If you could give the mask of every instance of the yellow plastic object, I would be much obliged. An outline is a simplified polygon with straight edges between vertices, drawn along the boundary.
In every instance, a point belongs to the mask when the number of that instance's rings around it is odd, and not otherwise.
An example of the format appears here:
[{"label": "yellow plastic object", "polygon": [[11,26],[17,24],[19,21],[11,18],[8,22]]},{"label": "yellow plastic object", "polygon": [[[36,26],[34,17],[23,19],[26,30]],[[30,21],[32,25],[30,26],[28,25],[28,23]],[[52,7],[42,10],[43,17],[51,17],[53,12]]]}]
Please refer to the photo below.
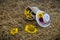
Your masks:
[{"label": "yellow plastic object", "polygon": [[25,27],[25,31],[29,33],[32,33],[33,34],[37,32],[37,30],[34,25],[28,24],[30,25],[26,25]]},{"label": "yellow plastic object", "polygon": [[32,18],[32,15],[28,9],[28,11],[25,9],[24,13],[27,18]]},{"label": "yellow plastic object", "polygon": [[43,17],[43,13],[45,12],[38,12],[38,18],[42,18]]},{"label": "yellow plastic object", "polygon": [[10,34],[14,35],[18,33],[18,28],[11,28]]}]

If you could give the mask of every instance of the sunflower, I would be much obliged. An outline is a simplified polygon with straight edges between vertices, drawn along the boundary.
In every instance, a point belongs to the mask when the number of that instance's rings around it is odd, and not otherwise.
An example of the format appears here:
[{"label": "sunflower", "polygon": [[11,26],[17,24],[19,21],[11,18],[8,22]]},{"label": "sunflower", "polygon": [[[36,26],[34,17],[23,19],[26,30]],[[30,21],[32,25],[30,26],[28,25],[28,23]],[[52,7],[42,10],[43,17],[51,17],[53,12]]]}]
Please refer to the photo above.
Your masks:
[{"label": "sunflower", "polygon": [[24,13],[27,18],[32,18],[32,13],[31,15],[30,11],[25,9]]},{"label": "sunflower", "polygon": [[25,31],[27,31],[29,33],[36,33],[37,31],[37,30],[34,25],[28,24],[30,25],[26,25],[25,27]]},{"label": "sunflower", "polygon": [[10,34],[14,35],[18,33],[18,28],[11,28]]}]

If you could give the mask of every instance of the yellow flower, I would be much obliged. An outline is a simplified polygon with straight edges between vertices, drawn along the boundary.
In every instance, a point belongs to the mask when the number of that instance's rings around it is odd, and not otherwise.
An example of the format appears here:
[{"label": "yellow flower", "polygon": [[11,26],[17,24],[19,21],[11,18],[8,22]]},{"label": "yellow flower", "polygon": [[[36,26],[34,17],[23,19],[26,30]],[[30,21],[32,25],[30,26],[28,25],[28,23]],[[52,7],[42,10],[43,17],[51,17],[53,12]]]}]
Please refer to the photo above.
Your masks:
[{"label": "yellow flower", "polygon": [[37,30],[34,25],[28,24],[30,25],[26,25],[25,30],[26,31],[29,33],[33,33],[32,34],[37,32]]},{"label": "yellow flower", "polygon": [[45,12],[39,12],[38,14],[38,18],[42,18],[43,17],[43,13]]},{"label": "yellow flower", "polygon": [[27,18],[32,18],[32,15],[28,9],[28,11],[25,9],[24,13]]},{"label": "yellow flower", "polygon": [[10,34],[14,35],[18,33],[18,28],[11,28]]}]

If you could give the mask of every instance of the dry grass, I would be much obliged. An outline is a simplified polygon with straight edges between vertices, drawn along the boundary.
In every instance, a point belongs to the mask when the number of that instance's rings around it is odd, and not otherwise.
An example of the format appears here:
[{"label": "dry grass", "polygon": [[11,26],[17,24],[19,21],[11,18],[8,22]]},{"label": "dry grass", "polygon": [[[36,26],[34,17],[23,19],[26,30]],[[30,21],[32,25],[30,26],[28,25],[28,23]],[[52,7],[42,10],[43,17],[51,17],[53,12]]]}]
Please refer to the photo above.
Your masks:
[{"label": "dry grass", "polygon": [[[0,40],[55,40],[56,38],[59,39],[60,37],[60,36],[57,35],[60,35],[60,18],[59,18],[60,16],[59,12],[60,14],[60,3],[57,1],[51,1],[53,0],[49,1],[50,0],[46,1],[42,2],[44,1],[38,1],[40,0],[36,1],[30,0],[32,1],[28,0],[26,1],[24,0],[6,0],[3,2],[2,0],[2,3],[0,3],[1,4],[0,9]],[[36,22],[37,21],[32,21],[32,22],[25,19],[24,13],[24,9],[28,6],[36,6],[40,8],[40,9],[45,11],[46,12],[50,14],[51,18],[51,23],[50,27],[46,28],[42,28],[39,26],[38,25]],[[29,33],[25,32],[24,28],[26,24],[31,24],[35,25],[38,30],[38,32],[37,33],[32,35],[33,34],[27,34]],[[19,29],[19,33],[15,35],[14,36],[10,35],[9,31],[11,30],[9,29],[13,27],[18,27]],[[47,2],[47,3],[46,4],[46,2]]]}]

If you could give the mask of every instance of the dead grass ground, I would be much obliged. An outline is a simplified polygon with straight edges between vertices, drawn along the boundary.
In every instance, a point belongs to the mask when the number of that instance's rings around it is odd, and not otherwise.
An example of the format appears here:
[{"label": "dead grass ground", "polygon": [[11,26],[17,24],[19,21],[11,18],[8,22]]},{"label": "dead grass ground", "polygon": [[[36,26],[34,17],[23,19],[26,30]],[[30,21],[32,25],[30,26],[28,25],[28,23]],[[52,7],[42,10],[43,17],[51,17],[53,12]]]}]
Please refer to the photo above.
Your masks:
[{"label": "dead grass ground", "polygon": [[[44,1],[45,2],[38,0],[39,1],[35,0],[36,1],[30,0],[25,1],[27,0],[6,0],[3,2],[4,1],[0,2],[0,40],[55,40],[60,39],[60,17],[59,19],[60,15],[59,12],[60,14],[60,5],[59,1],[54,0],[56,1],[53,0],[52,2],[52,0]],[[43,10],[48,13],[49,13],[49,14],[51,17],[51,23],[50,27],[46,28],[42,28],[39,26],[38,25],[36,22],[37,21],[30,21],[26,20],[24,14],[24,9],[28,6],[35,6],[39,7],[39,9]],[[32,35],[33,34],[27,34],[29,33],[25,32],[24,28],[26,24],[31,24],[35,25],[38,30],[38,32],[37,33]],[[19,29],[19,33],[14,36],[13,36],[9,34],[10,28],[12,28],[13,27],[18,27]]]}]

